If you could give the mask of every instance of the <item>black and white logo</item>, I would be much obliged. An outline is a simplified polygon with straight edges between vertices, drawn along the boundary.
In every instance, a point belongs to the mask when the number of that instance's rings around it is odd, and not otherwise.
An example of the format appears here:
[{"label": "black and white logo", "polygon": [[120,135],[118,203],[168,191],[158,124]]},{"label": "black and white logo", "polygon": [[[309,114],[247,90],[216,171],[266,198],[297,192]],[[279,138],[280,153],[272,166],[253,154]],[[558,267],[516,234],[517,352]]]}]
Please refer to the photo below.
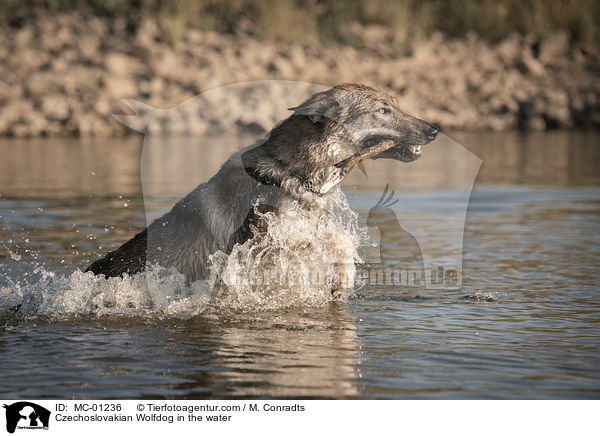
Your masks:
[{"label": "black and white logo", "polygon": [[50,416],[51,412],[45,408],[34,403],[23,401],[3,406],[6,410],[6,428],[9,433],[14,433],[16,429],[48,429]]}]

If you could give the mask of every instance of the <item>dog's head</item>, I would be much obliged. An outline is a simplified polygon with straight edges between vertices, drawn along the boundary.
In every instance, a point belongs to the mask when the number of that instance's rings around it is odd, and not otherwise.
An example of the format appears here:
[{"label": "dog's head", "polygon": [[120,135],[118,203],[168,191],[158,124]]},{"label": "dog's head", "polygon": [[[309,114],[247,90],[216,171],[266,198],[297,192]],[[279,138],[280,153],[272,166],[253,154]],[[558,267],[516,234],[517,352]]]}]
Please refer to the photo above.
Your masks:
[{"label": "dog's head", "polygon": [[291,108],[295,114],[305,116],[315,123],[330,124],[331,131],[336,140],[334,146],[342,159],[384,140],[392,140],[396,145],[373,158],[389,158],[407,162],[411,162],[419,158],[422,152],[421,146],[429,143],[436,138],[439,129],[402,111],[396,99],[388,94],[364,85],[356,84],[342,84],[323,92],[315,94],[299,106]]},{"label": "dog's head", "polygon": [[370,158],[389,158],[411,163],[421,156],[421,146],[435,140],[438,128],[403,112],[394,98],[388,94],[363,85],[353,84],[342,84],[324,92],[315,94],[299,106],[292,108],[294,114],[274,127],[265,138],[242,154],[241,158],[247,173],[265,185],[275,185],[287,191],[302,191],[323,194],[339,183],[347,172],[339,172],[339,165],[350,159],[390,140],[394,144],[378,154],[372,154]]}]

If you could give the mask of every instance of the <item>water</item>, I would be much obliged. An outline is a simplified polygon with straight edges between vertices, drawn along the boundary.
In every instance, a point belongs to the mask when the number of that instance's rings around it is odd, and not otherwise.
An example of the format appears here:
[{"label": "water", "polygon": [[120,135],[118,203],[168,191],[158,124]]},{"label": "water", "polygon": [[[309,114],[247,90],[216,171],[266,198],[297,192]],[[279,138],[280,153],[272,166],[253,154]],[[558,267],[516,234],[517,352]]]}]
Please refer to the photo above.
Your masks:
[{"label": "water", "polygon": [[[0,396],[6,398],[379,398],[422,399],[485,398],[600,398],[600,298],[598,276],[600,253],[600,154],[597,134],[560,132],[522,135],[515,133],[466,133],[450,135],[484,160],[466,216],[462,284],[458,290],[367,283],[340,301],[295,298],[271,307],[215,304],[206,294],[187,295],[190,291],[175,275],[153,270],[148,277],[114,279],[109,285],[80,271],[106,251],[114,249],[146,225],[146,214],[156,214],[200,181],[181,168],[188,162],[207,179],[243,139],[230,140],[211,157],[183,153],[170,160],[153,160],[172,168],[168,175],[140,168],[141,139],[137,137],[100,143],[50,140],[0,142],[0,303],[5,305],[0,317]],[[343,184],[351,206],[359,215],[358,221],[374,240],[388,234],[380,249],[363,243],[360,255],[368,262],[388,262],[415,256],[407,241],[386,217],[373,215],[375,226],[365,225],[371,209],[390,179],[396,190],[398,219],[418,237],[423,251],[445,251],[465,196],[456,190],[467,171],[465,160],[425,151],[421,161],[401,168],[397,162],[377,161],[367,163],[368,180],[356,172]],[[147,305],[146,278],[156,282],[160,295],[149,295],[161,304]],[[17,313],[5,310],[12,300],[26,310]],[[431,204],[444,214],[428,214]]]}]

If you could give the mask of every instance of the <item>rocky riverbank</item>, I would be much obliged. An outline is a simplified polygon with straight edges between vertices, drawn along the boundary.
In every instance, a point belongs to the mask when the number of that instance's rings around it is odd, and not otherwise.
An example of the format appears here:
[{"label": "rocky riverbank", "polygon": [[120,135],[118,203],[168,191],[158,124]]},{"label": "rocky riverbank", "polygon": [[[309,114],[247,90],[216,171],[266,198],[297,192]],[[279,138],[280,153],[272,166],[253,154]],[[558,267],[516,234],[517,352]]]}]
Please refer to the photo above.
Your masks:
[{"label": "rocky riverbank", "polygon": [[[390,54],[387,29],[378,27],[357,28],[364,40],[364,49],[321,47],[310,44],[261,41],[245,35],[228,35],[192,30],[187,31],[181,42],[174,46],[159,42],[156,25],[150,19],[133,28],[125,21],[70,12],[35,18],[26,22],[0,28],[0,135],[20,137],[73,135],[88,136],[123,135],[129,130],[110,115],[127,111],[118,100],[125,98],[136,99],[159,108],[173,107],[205,91],[227,84],[251,80],[282,79],[331,85],[343,82],[360,82],[387,90],[397,96],[406,111],[448,129],[485,129],[502,130],[519,128],[531,130],[578,127],[600,127],[600,54],[596,48],[573,46],[565,33],[556,33],[537,39],[513,34],[491,44],[471,34],[459,39],[447,39],[441,34],[434,34],[427,40],[413,43],[408,56],[395,57]],[[259,105],[272,114],[279,100],[266,98]],[[162,133],[170,132],[169,122],[163,122]],[[223,101],[221,110],[228,112],[227,101]],[[263,128],[269,128],[266,121],[257,123]]]}]

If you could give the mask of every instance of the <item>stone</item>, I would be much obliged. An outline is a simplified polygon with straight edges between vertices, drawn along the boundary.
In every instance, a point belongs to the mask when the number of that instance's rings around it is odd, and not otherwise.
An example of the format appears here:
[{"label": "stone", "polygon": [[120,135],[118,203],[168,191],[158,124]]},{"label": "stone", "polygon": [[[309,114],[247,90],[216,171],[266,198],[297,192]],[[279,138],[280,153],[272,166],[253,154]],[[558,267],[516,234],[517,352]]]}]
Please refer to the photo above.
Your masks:
[{"label": "stone", "polygon": [[568,56],[570,47],[569,38],[568,34],[565,32],[554,32],[540,39],[538,46],[538,59],[543,64],[554,64],[563,60]]},{"label": "stone", "polygon": [[109,76],[104,78],[104,88],[106,92],[107,97],[115,99],[128,98],[137,97],[138,91],[137,87],[135,83],[132,79],[124,77],[115,77]]},{"label": "stone", "polygon": [[[261,40],[251,36],[252,23],[247,23],[249,32],[239,31],[234,35],[191,29],[184,33],[181,45],[170,46],[160,41],[160,32],[155,21],[143,17],[137,29],[124,17],[110,19],[85,12],[57,12],[51,18],[43,13],[34,15],[20,28],[4,27],[0,35],[0,135],[104,135],[123,134],[128,130],[110,116],[121,98],[142,99],[149,104],[162,108],[174,107],[202,92],[227,84],[252,80],[285,79],[332,85],[343,81],[360,82],[390,91],[398,97],[404,109],[444,128],[479,129],[538,129],[596,125],[600,117],[600,82],[596,79],[600,61],[600,52],[596,47],[573,44],[566,32],[550,33],[541,37],[510,34],[494,44],[472,34],[451,38],[436,31],[426,38],[413,38],[403,42],[413,52],[400,54],[390,46],[397,43],[395,31],[377,25],[353,26],[351,31],[362,40],[366,49],[318,45],[302,41],[289,42]],[[201,110],[185,111],[180,119],[166,120],[150,119],[145,123],[151,132],[165,133],[171,130],[191,134],[208,132],[216,126],[222,129],[252,128],[256,130],[270,129],[282,112],[279,104],[285,96],[272,90],[268,95],[259,92],[244,98],[225,98]]]},{"label": "stone", "polygon": [[500,41],[497,45],[495,50],[496,54],[503,64],[508,65],[513,65],[517,62],[520,57],[521,53],[521,47],[522,39],[519,35],[515,33],[511,33]]},{"label": "stone", "polygon": [[48,119],[60,121],[66,120],[69,116],[71,111],[65,97],[58,95],[48,95],[42,99],[41,109],[44,114]]},{"label": "stone", "polygon": [[104,65],[108,73],[113,75],[124,76],[133,73],[137,70],[138,64],[137,60],[134,58],[125,54],[116,52],[112,52],[104,55]]},{"label": "stone", "polygon": [[527,47],[523,49],[521,58],[521,62],[525,70],[533,75],[537,77],[541,77],[545,75],[545,69],[541,62],[534,57],[530,48]]}]

